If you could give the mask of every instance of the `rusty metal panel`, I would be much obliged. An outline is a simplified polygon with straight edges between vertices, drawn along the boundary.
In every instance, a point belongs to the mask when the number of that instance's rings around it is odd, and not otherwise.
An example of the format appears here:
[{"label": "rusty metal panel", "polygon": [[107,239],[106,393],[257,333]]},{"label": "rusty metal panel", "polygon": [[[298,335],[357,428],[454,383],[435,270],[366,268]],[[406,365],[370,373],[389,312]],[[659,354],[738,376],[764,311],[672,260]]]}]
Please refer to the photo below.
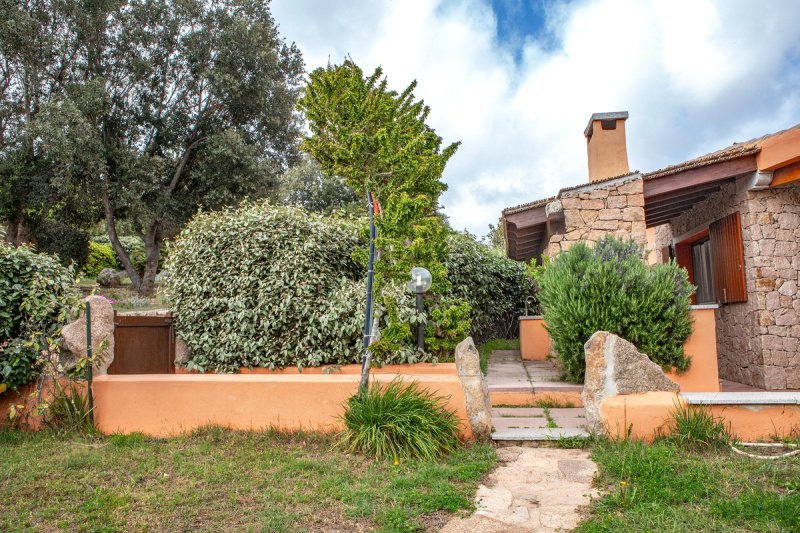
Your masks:
[{"label": "rusty metal panel", "polygon": [[172,317],[168,316],[132,316],[114,314],[114,337],[115,341],[114,350],[114,359],[108,370],[108,374],[169,374],[174,373],[174,335]]}]

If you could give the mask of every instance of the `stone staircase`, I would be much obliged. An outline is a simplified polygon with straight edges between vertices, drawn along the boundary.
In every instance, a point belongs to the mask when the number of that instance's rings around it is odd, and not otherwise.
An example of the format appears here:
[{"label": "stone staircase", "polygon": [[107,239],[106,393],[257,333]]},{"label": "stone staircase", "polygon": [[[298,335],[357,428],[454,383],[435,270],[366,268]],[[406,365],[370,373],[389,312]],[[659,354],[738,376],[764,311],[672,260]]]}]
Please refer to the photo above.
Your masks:
[{"label": "stone staircase", "polygon": [[500,442],[551,441],[567,438],[586,438],[590,435],[585,429],[585,412],[581,405],[580,396],[582,386],[560,381],[560,371],[549,361],[522,361],[519,350],[496,350],[491,355],[487,376],[489,390],[492,406],[493,441]]}]

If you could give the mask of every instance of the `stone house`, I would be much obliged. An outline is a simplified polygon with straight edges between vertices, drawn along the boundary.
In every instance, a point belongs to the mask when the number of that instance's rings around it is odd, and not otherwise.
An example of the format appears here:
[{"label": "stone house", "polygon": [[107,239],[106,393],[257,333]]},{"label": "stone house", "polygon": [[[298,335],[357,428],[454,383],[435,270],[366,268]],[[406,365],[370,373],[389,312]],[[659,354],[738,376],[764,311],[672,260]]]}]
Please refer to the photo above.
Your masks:
[{"label": "stone house", "polygon": [[506,209],[503,214],[508,256],[521,261],[540,260],[543,255],[554,256],[580,240],[591,244],[607,233],[633,238],[648,247],[650,262],[675,260],[688,271],[691,282],[697,286],[695,304],[715,304],[717,351],[720,378],[767,390],[800,389],[800,175],[800,125],[648,173],[631,172],[628,165],[625,129],[626,112],[593,114],[584,133],[587,140],[589,183],[560,190],[557,196]]}]

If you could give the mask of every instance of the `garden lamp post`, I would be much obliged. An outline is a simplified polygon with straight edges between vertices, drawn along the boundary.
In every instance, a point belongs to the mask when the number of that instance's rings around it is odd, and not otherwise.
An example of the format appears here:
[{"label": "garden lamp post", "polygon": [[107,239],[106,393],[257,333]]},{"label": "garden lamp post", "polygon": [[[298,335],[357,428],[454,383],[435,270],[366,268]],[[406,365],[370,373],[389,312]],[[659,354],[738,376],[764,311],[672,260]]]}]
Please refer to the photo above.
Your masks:
[{"label": "garden lamp post", "polygon": [[[424,312],[423,295],[430,287],[432,283],[432,277],[430,273],[427,269],[420,267],[416,267],[411,270],[411,280],[409,284],[410,291],[416,294],[416,308],[419,314]],[[420,322],[417,327],[417,343],[419,351],[424,351],[425,325]]]}]

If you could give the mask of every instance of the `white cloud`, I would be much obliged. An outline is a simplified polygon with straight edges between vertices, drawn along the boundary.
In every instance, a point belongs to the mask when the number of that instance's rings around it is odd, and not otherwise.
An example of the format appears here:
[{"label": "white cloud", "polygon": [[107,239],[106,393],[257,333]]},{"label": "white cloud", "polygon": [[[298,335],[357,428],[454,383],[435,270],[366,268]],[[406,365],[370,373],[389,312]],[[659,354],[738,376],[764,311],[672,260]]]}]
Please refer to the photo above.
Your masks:
[{"label": "white cloud", "polygon": [[450,188],[442,199],[453,226],[481,235],[498,219],[502,208],[553,195],[559,188],[586,181],[586,153],[582,132],[592,112],[628,110],[628,150],[631,169],[651,170],[800,122],[800,33],[795,22],[800,19],[800,3],[792,0],[763,2],[692,0],[595,0],[551,5],[548,9],[547,36],[526,39],[520,63],[496,36],[496,19],[487,0],[349,1],[275,0],[272,9],[286,39],[297,42],[310,70],[350,55],[366,72],[381,64],[392,87],[402,89],[415,78],[419,83],[416,94],[431,106],[430,123],[447,143],[461,139],[462,145],[443,175]]}]

